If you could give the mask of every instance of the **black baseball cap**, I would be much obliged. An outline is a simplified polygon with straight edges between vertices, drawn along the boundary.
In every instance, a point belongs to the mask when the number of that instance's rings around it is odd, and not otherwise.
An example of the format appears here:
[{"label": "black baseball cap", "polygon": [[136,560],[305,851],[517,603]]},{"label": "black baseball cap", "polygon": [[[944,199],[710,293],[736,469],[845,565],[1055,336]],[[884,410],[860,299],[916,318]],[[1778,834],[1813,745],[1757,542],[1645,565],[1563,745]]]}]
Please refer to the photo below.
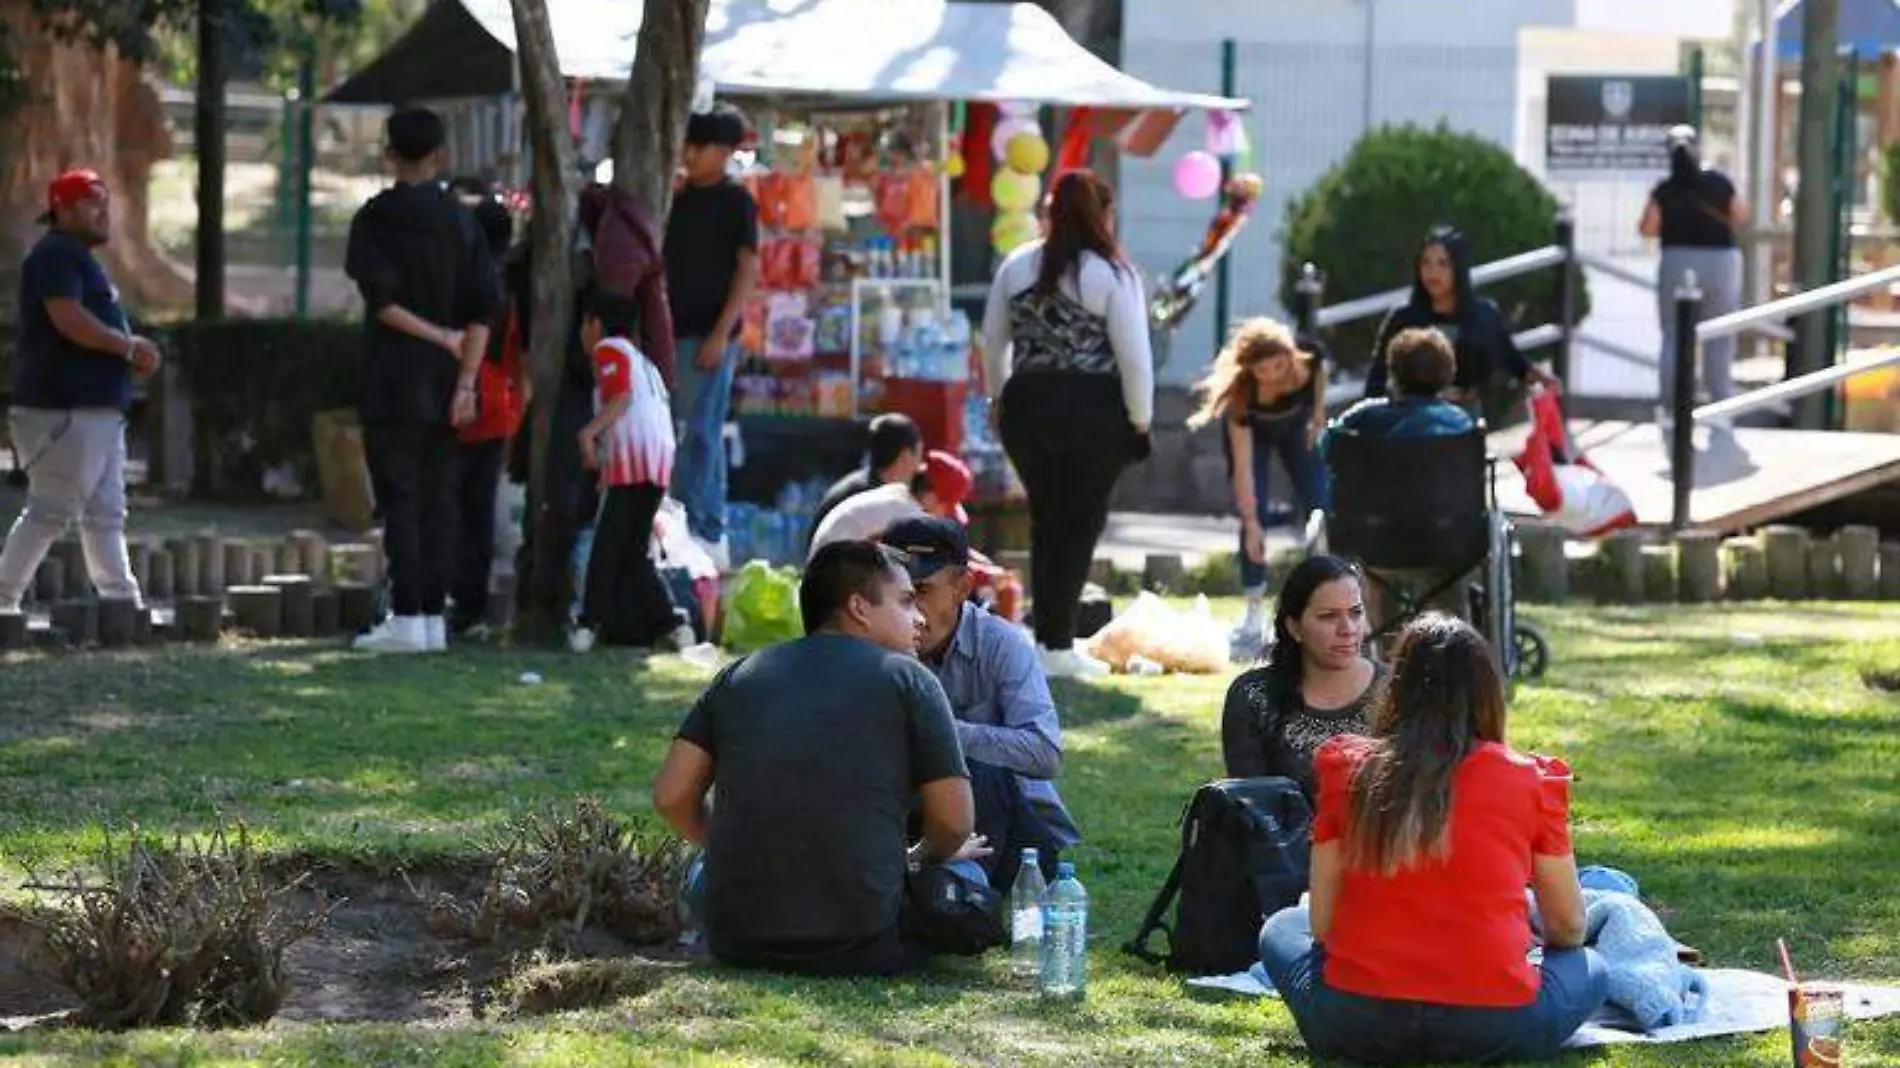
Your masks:
[{"label": "black baseball cap", "polygon": [[952,519],[928,516],[900,520],[890,525],[880,539],[885,546],[905,554],[908,571],[913,581],[922,581],[948,567],[968,567],[972,558],[966,528]]}]

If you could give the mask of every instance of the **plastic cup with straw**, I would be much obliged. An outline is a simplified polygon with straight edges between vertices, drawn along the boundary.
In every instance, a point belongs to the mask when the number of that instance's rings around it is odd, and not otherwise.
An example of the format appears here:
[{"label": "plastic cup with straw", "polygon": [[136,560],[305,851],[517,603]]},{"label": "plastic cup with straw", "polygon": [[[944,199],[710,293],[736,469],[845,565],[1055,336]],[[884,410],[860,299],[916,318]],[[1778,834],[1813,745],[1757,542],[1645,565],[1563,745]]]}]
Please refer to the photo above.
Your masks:
[{"label": "plastic cup with straw", "polygon": [[1843,992],[1839,988],[1802,985],[1792,964],[1791,956],[1783,938],[1778,938],[1776,944],[1789,986],[1790,1029],[1794,1068],[1840,1068],[1843,1062],[1845,1006]]}]

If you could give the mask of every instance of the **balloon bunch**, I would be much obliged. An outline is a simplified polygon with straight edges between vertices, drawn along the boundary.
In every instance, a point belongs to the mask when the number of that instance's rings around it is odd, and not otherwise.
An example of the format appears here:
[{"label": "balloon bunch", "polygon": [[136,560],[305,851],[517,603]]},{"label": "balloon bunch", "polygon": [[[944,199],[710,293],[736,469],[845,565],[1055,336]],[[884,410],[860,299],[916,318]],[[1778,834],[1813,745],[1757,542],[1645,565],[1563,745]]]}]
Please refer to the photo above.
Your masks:
[{"label": "balloon bunch", "polygon": [[1041,228],[1035,209],[1042,192],[1041,174],[1050,166],[1051,149],[1036,120],[1034,106],[1026,104],[1006,104],[999,106],[1003,117],[995,126],[991,139],[991,150],[1000,164],[991,182],[990,192],[996,211],[991,230],[992,246],[998,254],[1005,255],[1038,236]]}]

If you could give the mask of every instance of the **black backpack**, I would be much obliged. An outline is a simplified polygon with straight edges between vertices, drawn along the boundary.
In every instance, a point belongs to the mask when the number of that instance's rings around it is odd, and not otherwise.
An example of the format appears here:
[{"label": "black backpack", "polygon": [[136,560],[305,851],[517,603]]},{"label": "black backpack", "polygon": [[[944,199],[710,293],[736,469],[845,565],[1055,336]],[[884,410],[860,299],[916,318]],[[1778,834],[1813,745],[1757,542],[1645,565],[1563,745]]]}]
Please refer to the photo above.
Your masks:
[{"label": "black backpack", "polygon": [[[1311,810],[1297,783],[1282,777],[1219,780],[1199,787],[1183,812],[1181,853],[1135,937],[1123,947],[1130,955],[1192,975],[1228,974],[1246,970],[1258,959],[1258,937],[1265,917],[1297,903],[1308,886]],[[1146,948],[1156,929],[1167,933],[1169,947],[1165,957]],[[1178,894],[1179,904],[1171,927],[1163,918]]]}]

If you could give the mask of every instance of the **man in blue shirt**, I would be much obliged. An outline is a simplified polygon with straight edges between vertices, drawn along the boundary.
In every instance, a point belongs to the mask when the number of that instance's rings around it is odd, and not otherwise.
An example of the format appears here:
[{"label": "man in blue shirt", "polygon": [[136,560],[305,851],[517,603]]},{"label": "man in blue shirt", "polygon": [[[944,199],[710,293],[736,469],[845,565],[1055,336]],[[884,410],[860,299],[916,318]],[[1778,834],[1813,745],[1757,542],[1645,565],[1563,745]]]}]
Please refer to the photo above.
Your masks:
[{"label": "man in blue shirt", "polygon": [[1038,653],[1023,630],[971,603],[971,552],[964,527],[949,518],[923,517],[894,522],[881,537],[885,545],[904,553],[925,625],[917,646],[923,662],[935,673],[949,699],[959,743],[968,762],[977,812],[976,829],[994,848],[989,870],[991,884],[1002,890],[1012,884],[1023,846],[1039,848],[1043,867],[1053,870],[1055,854],[1080,842],[1081,835],[1053,784],[1062,762],[1060,721]]},{"label": "man in blue shirt", "polygon": [[140,590],[131,568],[125,540],[125,413],[131,402],[132,376],[148,377],[159,366],[159,351],[150,340],[132,333],[116,291],[92,250],[108,241],[109,201],[105,183],[91,170],[73,170],[60,175],[48,187],[48,210],[40,220],[50,226],[22,264],[19,292],[18,335],[10,425],[14,452],[30,479],[27,500],[0,553],[0,612],[16,612],[48,549],[77,519],[91,580],[101,597],[139,601]]}]

